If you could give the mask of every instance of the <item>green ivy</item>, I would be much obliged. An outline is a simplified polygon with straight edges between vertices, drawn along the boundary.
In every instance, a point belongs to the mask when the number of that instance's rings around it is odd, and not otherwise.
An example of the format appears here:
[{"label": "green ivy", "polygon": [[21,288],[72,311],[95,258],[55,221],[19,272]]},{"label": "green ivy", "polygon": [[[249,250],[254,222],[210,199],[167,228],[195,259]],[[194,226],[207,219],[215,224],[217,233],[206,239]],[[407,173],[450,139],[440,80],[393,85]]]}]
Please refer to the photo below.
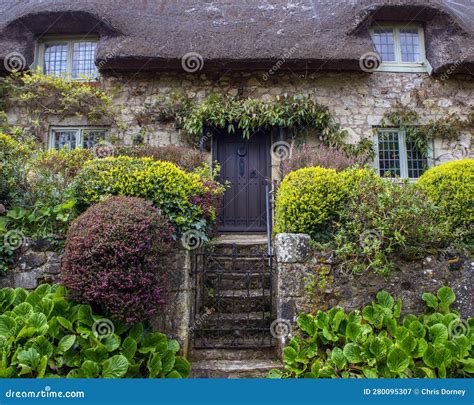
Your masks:
[{"label": "green ivy", "polygon": [[289,344],[284,350],[284,370],[272,370],[268,376],[272,378],[421,378],[472,377],[474,373],[473,345],[474,339],[474,319],[461,320],[459,313],[450,309],[456,298],[450,287],[441,287],[436,294],[426,293],[421,296],[431,311],[423,316],[407,315],[401,319],[402,302],[399,298],[396,302],[387,291],[379,291],[374,302],[362,309],[348,313],[340,308],[333,308],[326,312],[318,311],[316,315],[306,314],[299,315],[297,323],[301,332],[292,338]]},{"label": "green ivy", "polygon": [[12,289],[8,288],[0,290],[0,362],[0,378],[48,378],[57,377],[80,378],[179,378],[188,376],[191,368],[187,360],[177,355],[181,345],[175,340],[169,339],[164,334],[146,331],[143,324],[127,326],[115,321],[113,322],[94,312],[89,305],[81,305],[68,300],[65,288],[61,286],[52,286],[44,284],[31,293],[23,289]]}]

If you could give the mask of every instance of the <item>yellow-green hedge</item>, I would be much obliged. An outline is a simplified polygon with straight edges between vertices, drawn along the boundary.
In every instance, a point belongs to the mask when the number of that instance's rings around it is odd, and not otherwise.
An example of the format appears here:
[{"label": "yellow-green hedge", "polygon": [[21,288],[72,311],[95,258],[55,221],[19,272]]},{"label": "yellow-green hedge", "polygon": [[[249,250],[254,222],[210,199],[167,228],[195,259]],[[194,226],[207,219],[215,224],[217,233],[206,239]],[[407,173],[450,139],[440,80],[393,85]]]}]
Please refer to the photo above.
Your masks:
[{"label": "yellow-green hedge", "polygon": [[97,159],[87,162],[75,180],[74,190],[79,202],[86,206],[98,202],[111,195],[122,195],[136,197],[140,197],[153,202],[180,232],[194,228],[204,220],[205,213],[202,206],[193,202],[191,197],[201,196],[210,192],[203,183],[197,174],[185,172],[172,163],[161,161],[155,161],[150,158],[134,158],[121,156],[116,158]]},{"label": "yellow-green hedge", "polygon": [[464,159],[445,163],[427,170],[420,178],[417,183],[418,187],[425,192],[428,196],[435,204],[443,209],[446,217],[454,227],[459,226],[467,226],[474,223],[474,159]]},{"label": "yellow-green hedge", "polygon": [[314,236],[326,230],[331,221],[337,218],[345,193],[342,179],[334,169],[327,169],[319,167],[310,167],[293,171],[283,180],[277,193],[275,227],[275,233],[285,232],[306,233]]}]

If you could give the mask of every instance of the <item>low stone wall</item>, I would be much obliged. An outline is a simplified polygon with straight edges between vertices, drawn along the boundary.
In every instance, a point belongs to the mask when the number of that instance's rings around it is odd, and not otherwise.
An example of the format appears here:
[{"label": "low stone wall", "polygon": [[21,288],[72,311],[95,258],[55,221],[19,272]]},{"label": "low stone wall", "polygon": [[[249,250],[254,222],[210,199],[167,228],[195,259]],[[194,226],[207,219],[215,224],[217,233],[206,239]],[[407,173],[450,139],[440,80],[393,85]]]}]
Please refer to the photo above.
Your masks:
[{"label": "low stone wall", "polygon": [[14,263],[7,274],[0,278],[0,288],[8,287],[17,288],[23,288],[29,290],[35,289],[39,284],[46,283],[54,283],[59,281],[59,275],[61,267],[61,254],[54,250],[53,246],[47,241],[26,239],[22,245],[16,253]]},{"label": "low stone wall", "polygon": [[276,267],[276,306],[277,318],[294,324],[298,313],[303,312],[313,312],[339,306],[349,311],[359,309],[372,301],[379,290],[386,290],[396,298],[400,297],[403,302],[402,314],[410,313],[419,314],[423,313],[426,307],[421,298],[422,292],[435,292],[444,285],[450,286],[455,292],[457,299],[453,307],[465,318],[474,316],[474,294],[471,287],[474,271],[474,259],[463,254],[446,257],[427,257],[423,260],[414,262],[397,262],[398,271],[394,271],[388,279],[372,273],[356,275],[341,271],[335,262],[328,256],[312,251],[309,236],[302,234],[278,234],[275,239]]}]

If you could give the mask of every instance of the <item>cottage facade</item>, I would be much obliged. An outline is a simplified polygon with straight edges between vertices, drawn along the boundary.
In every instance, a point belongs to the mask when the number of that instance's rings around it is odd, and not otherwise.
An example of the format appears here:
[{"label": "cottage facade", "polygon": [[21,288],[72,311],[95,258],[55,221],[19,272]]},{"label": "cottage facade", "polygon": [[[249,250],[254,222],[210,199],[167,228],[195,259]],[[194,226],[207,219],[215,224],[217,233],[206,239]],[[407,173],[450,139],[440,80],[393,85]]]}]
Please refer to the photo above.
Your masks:
[{"label": "cottage facade", "polygon": [[[216,93],[270,101],[286,95],[307,95],[328,107],[334,118],[348,133],[347,143],[356,143],[363,139],[373,140],[375,151],[374,165],[381,172],[415,179],[429,166],[449,160],[472,156],[472,128],[465,127],[459,139],[450,141],[435,136],[427,153],[422,155],[407,139],[403,128],[381,126],[385,115],[397,102],[419,113],[420,124],[453,115],[466,121],[474,109],[474,6],[470,0],[387,0],[203,1],[184,0],[177,2],[164,0],[142,1],[17,1],[0,0],[0,70],[3,74],[35,67],[51,75],[65,75],[71,79],[97,82],[113,96],[113,103],[119,113],[113,125],[106,121],[93,124],[77,117],[48,117],[48,128],[41,136],[45,147],[92,147],[101,140],[113,138],[129,144],[139,132],[147,143],[157,146],[184,144],[181,132],[175,125],[151,119],[144,124],[139,118],[157,97],[166,97],[177,91],[198,101]],[[245,140],[238,134],[226,134],[226,129],[213,129],[203,132],[201,146],[207,151],[210,161],[219,161],[223,170],[222,177],[233,184],[227,193],[221,220],[221,231],[258,232],[267,230],[266,199],[269,181],[278,178],[279,160],[272,151],[276,144],[290,140],[284,128],[266,128]],[[306,142],[318,142],[318,134],[308,132]],[[8,111],[8,119],[12,125],[18,120],[15,111]]]}]

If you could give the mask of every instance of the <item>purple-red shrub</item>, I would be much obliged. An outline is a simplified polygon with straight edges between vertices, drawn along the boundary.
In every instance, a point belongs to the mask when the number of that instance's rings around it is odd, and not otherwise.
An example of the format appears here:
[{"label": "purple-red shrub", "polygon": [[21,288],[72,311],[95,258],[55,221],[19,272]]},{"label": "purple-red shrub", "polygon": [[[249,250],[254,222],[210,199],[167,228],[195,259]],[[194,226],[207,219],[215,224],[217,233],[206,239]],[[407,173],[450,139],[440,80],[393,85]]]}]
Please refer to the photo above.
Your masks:
[{"label": "purple-red shrub", "polygon": [[71,224],[68,231],[61,275],[63,283],[77,299],[101,306],[114,318],[130,323],[146,320],[155,315],[157,311],[164,303],[163,285],[166,278],[166,264],[173,241],[173,229],[159,211],[144,199],[120,196],[111,198],[92,206]]}]

